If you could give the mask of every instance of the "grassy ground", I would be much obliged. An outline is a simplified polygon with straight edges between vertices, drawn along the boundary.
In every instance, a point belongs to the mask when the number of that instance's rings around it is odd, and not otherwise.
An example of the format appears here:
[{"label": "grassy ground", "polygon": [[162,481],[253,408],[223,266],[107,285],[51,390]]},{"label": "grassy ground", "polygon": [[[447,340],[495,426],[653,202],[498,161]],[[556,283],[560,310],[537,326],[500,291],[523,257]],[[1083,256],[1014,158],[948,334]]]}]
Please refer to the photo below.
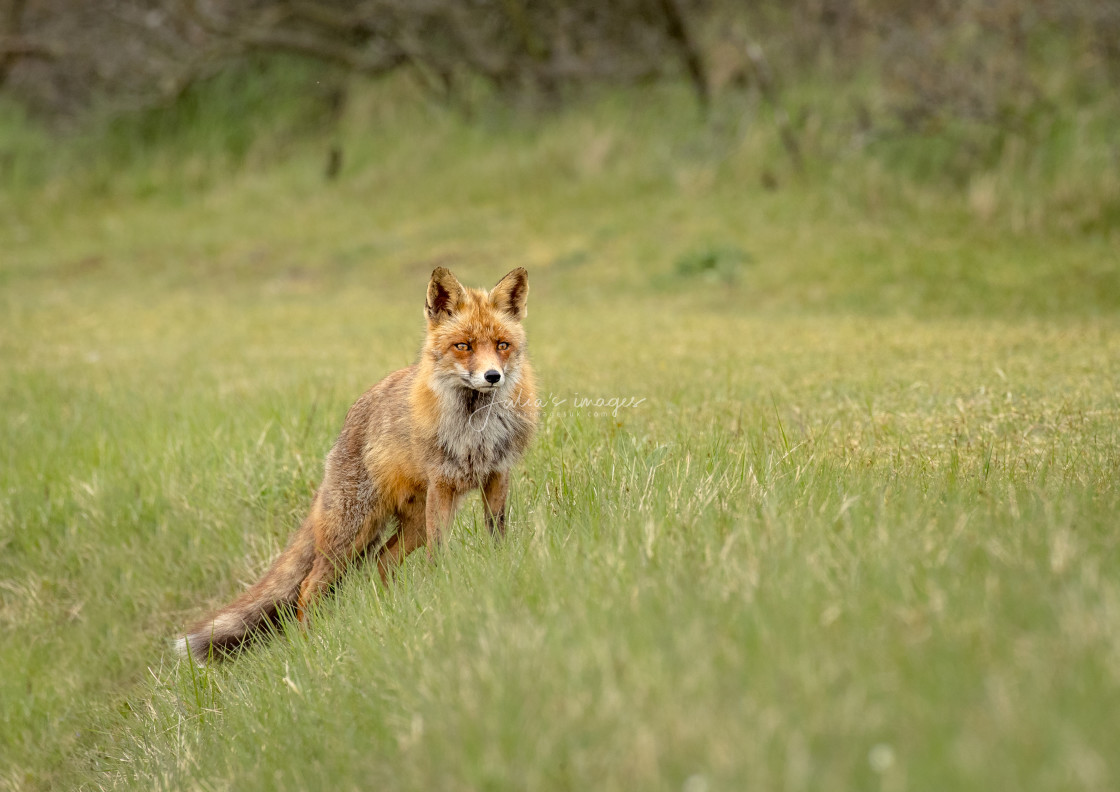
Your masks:
[{"label": "grassy ground", "polygon": [[[372,95],[353,106],[339,131],[348,162],[339,182],[322,181],[323,148],[313,143],[258,145],[227,174],[221,158],[175,146],[132,162],[28,179],[0,198],[0,398],[4,432],[0,463],[0,789],[779,789],[1114,789],[1120,780],[1113,738],[1120,724],[1120,493],[1120,239],[1107,220],[1120,204],[1096,117],[1082,113],[1046,152],[1062,165],[1051,169],[1017,148],[962,189],[917,179],[864,149],[794,174],[764,116],[696,121],[683,93],[616,97],[546,121],[479,118],[468,125],[444,112]],[[293,634],[210,671],[177,661],[167,647],[175,632],[258,575],[302,516],[347,406],[369,383],[411,361],[420,342],[423,288],[437,263],[485,286],[518,264],[531,270],[530,346],[550,402],[534,447],[515,478],[510,539],[492,547],[472,499],[440,564],[412,559],[389,590],[367,572],[350,576],[305,637]],[[616,410],[580,399],[638,401]]]}]

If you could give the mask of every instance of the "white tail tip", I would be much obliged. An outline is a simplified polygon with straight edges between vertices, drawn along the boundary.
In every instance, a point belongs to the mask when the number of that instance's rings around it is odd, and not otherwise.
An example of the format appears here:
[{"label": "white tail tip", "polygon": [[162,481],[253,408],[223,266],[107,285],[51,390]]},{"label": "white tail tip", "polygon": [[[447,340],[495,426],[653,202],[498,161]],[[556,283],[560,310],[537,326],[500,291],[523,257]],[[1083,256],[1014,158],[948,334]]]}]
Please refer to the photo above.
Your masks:
[{"label": "white tail tip", "polygon": [[188,637],[181,637],[174,640],[173,645],[174,651],[181,657],[187,657],[191,652]]}]

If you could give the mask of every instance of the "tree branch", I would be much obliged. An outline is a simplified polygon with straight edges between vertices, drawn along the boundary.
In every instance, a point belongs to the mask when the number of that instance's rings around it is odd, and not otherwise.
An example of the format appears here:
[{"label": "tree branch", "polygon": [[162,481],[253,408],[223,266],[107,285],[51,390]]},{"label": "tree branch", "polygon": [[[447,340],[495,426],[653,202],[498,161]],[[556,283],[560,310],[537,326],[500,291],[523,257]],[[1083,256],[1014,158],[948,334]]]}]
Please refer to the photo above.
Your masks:
[{"label": "tree branch", "polygon": [[284,51],[307,56],[334,63],[359,73],[374,75],[384,74],[408,62],[406,55],[397,49],[376,51],[345,46],[312,34],[294,31],[271,29],[251,29],[236,35],[234,41],[249,49],[272,51]]},{"label": "tree branch", "polygon": [[27,0],[13,0],[8,8],[0,29],[0,87],[6,82],[9,72],[20,59],[35,58],[46,60],[56,60],[60,55],[56,49],[44,43],[35,41],[22,36],[23,18]]},{"label": "tree branch", "polygon": [[707,112],[710,105],[709,85],[705,68],[699,50],[688,26],[679,0],[659,0],[666,22],[667,33],[676,46],[703,112]]}]

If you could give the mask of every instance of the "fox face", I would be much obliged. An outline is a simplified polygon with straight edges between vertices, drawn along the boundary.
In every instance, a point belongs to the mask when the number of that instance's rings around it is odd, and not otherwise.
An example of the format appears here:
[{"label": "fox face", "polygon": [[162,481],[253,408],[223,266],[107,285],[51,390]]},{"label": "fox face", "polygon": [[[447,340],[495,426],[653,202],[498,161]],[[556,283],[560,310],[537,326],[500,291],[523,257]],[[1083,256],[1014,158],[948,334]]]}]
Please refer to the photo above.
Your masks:
[{"label": "fox face", "polygon": [[513,350],[510,342],[503,339],[510,333],[487,333],[481,336],[470,328],[464,328],[458,335],[463,339],[452,343],[449,353],[455,372],[465,386],[478,391],[498,390],[503,380],[506,366]]},{"label": "fox face", "polygon": [[444,386],[464,388],[480,392],[496,392],[517,383],[519,367],[526,341],[521,321],[526,314],[526,300],[528,292],[527,273],[519,268],[508,274],[491,291],[464,288],[447,269],[439,268],[432,275],[424,311],[429,325],[425,352],[435,365],[436,374]]}]

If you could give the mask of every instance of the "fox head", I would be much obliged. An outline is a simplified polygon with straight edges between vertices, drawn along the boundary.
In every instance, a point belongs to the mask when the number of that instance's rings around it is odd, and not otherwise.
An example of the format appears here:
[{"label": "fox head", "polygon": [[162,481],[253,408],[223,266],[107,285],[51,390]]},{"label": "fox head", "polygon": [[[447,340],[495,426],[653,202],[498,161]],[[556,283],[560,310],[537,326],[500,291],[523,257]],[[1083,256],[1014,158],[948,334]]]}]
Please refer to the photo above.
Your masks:
[{"label": "fox head", "polygon": [[528,274],[524,268],[513,269],[489,291],[464,288],[449,270],[439,266],[433,273],[428,286],[425,313],[428,329],[425,353],[433,362],[436,375],[443,384],[483,392],[497,391],[516,382],[526,343],[522,321],[527,314]]}]

